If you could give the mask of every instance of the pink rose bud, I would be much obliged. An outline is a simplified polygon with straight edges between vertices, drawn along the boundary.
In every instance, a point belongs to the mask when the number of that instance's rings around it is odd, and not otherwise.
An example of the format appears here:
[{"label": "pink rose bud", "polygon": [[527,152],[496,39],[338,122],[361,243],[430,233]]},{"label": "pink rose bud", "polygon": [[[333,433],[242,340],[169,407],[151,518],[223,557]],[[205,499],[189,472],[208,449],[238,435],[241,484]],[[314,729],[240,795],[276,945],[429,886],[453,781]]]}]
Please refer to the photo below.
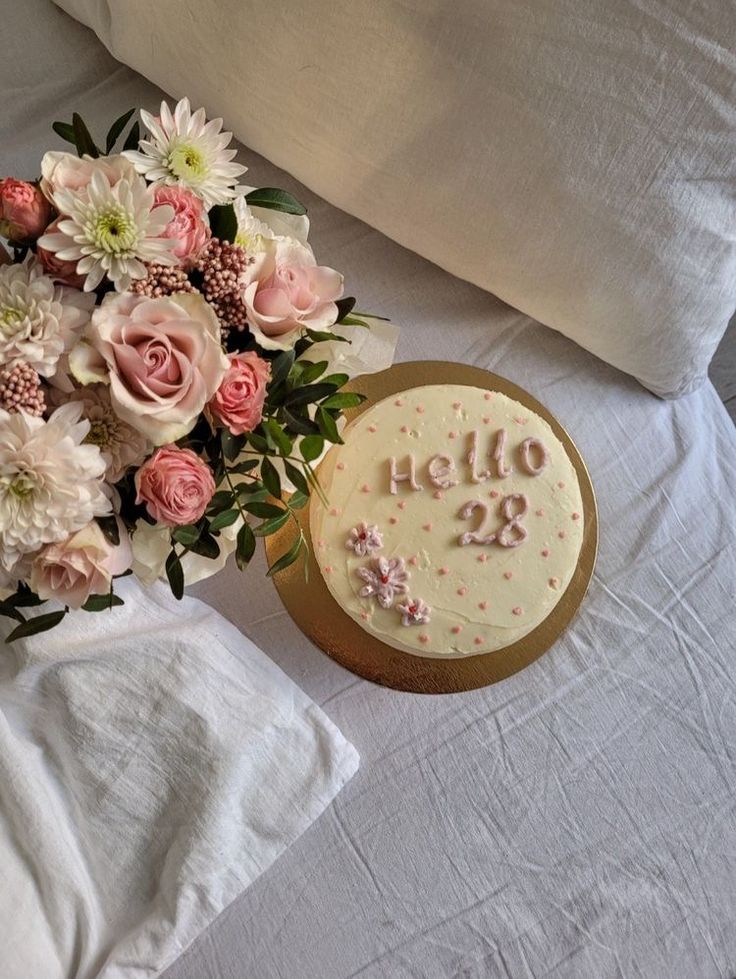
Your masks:
[{"label": "pink rose bud", "polygon": [[254,352],[250,351],[245,353],[235,353],[229,355],[230,366],[226,372],[218,390],[208,405],[215,419],[229,429],[232,434],[237,435],[253,431],[261,420],[267,387],[271,371],[270,364]]},{"label": "pink rose bud", "polygon": [[216,489],[212,472],[207,464],[192,450],[179,448],[173,444],[159,448],[135,473],[135,484],[137,492],[136,502],[145,504],[148,513],[157,522],[166,526],[178,526],[196,523],[203,515]]},{"label": "pink rose bud", "polygon": [[[77,260],[61,260],[56,254],[45,249],[38,245],[37,250],[37,257],[41,262],[47,274],[57,281],[64,284],[81,290],[86,277],[76,273]],[[58,219],[46,228],[46,233],[55,233],[58,229]]]},{"label": "pink rose bud", "polygon": [[33,241],[43,233],[50,219],[51,206],[39,189],[33,184],[8,177],[0,180],[0,234],[10,240],[22,242]]},{"label": "pink rose bud", "polygon": [[211,234],[204,205],[201,199],[190,191],[178,186],[161,185],[155,189],[155,206],[168,205],[174,209],[174,216],[160,236],[176,240],[177,244],[174,250],[174,254],[182,264],[188,267],[193,265],[207,242]]}]

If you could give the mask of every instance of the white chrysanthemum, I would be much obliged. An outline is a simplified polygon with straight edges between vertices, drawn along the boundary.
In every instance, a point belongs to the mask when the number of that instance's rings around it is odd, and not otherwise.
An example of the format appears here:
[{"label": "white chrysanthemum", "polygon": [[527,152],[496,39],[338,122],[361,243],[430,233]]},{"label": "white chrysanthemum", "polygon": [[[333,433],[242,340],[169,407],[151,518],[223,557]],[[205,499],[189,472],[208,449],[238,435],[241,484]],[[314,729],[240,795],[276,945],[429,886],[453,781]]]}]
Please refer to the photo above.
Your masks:
[{"label": "white chrysanthemum", "polygon": [[247,168],[232,161],[237,150],[227,148],[232,138],[232,132],[221,132],[223,119],[206,120],[203,107],[192,114],[189,101],[186,97],[176,104],[173,116],[167,103],[162,102],[159,119],[142,109],[140,115],[152,139],[140,140],[140,149],[125,151],[123,155],[127,157],[141,174],[154,183],[178,184],[190,190],[204,201],[208,208],[216,204],[224,204],[232,200],[242,189],[235,184],[237,179]]},{"label": "white chrysanthemum", "polygon": [[[306,215],[294,215],[270,209],[250,205],[242,194],[234,200],[233,205],[237,220],[237,230],[235,243],[242,247],[251,255],[270,249],[270,243],[278,239],[293,239],[306,246],[309,230],[309,221]],[[244,188],[249,191],[254,188]]]},{"label": "white chrysanthemum", "polygon": [[59,359],[76,341],[81,330],[89,321],[94,297],[84,295],[76,290],[58,285],[47,275],[34,257],[30,256],[23,263],[0,266],[0,366],[11,368],[22,363],[28,364],[42,376],[49,377],[55,373]]},{"label": "white chrysanthemum", "polygon": [[58,232],[43,235],[39,240],[41,247],[54,252],[60,260],[77,261],[77,273],[87,276],[83,290],[92,291],[106,275],[119,293],[127,291],[133,279],[142,279],[148,274],[144,261],[169,266],[178,263],[173,251],[175,240],[157,237],[174,217],[173,208],[168,205],[154,206],[154,191],[137,175],[121,179],[112,187],[101,171],[95,171],[88,186],[82,191],[57,190],[55,196],[57,206],[64,215],[58,223]]},{"label": "white chrysanthemum", "polygon": [[89,422],[81,420],[82,404],[67,404],[55,410],[47,421],[22,413],[0,412],[0,565],[9,572],[22,556],[38,550],[42,545],[64,539],[90,522],[93,518],[111,512],[111,503],[105,493],[102,478],[105,471],[105,462],[97,446],[83,443],[90,429]]},{"label": "white chrysanthemum", "polygon": [[90,423],[90,430],[83,443],[98,445],[107,467],[105,477],[108,482],[116,483],[129,467],[140,464],[152,450],[153,446],[141,433],[120,419],[113,409],[108,386],[104,384],[91,384],[68,393],[54,390],[48,391],[47,398],[53,406],[69,402],[82,403],[84,416]]}]

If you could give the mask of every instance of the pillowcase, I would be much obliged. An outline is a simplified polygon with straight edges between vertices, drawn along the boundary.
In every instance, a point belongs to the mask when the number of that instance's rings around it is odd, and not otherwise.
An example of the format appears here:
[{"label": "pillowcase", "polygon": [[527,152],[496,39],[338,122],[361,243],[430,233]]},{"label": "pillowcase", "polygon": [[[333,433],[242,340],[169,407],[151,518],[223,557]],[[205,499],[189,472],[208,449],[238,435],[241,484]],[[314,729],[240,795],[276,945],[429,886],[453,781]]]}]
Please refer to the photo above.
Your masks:
[{"label": "pillowcase", "polygon": [[286,5],[209,0],[55,0],[63,8],[94,28],[113,54],[172,93],[223,117],[239,138],[332,202],[455,274],[478,285],[567,336],[664,396],[679,396],[699,386],[736,302],[736,23],[731,5],[720,0],[644,4],[621,0],[457,0],[381,0],[343,5],[321,0]]}]

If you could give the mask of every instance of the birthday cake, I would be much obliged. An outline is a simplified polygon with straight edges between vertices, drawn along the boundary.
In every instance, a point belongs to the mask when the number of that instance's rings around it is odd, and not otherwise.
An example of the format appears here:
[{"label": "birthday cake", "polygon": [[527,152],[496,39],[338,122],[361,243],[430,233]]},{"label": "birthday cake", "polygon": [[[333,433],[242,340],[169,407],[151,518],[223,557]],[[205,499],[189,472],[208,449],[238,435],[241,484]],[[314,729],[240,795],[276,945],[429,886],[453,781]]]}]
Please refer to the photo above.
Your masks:
[{"label": "birthday cake", "polygon": [[388,645],[422,657],[460,657],[500,651],[529,633],[548,616],[564,593],[577,566],[584,530],[583,505],[576,471],[564,447],[544,418],[499,392],[460,385],[432,385],[413,388],[383,400],[361,414],[344,432],[344,445],[333,447],[321,465],[320,478],[327,502],[312,497],[310,527],[318,565],[332,597],[364,629]]}]

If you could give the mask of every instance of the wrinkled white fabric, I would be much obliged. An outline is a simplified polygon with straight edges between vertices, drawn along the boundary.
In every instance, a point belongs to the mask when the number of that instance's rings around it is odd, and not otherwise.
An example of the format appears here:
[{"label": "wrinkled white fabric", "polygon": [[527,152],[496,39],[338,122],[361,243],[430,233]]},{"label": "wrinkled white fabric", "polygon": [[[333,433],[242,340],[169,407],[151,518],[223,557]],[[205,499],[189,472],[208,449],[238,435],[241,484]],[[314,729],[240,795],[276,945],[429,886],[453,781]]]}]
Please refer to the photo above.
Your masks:
[{"label": "wrinkled white fabric", "polygon": [[222,910],[251,883],[316,819],[358,767],[357,753],[324,714],[265,655],[213,610],[191,597],[178,604],[161,584],[145,592],[130,578],[119,587],[127,605],[112,612],[69,617],[54,631],[3,648],[0,687],[0,973],[3,979],[148,979],[161,973]]},{"label": "wrinkled white fabric", "polygon": [[295,175],[317,193],[460,277],[480,285],[668,397],[697,388],[736,303],[736,17],[730,0],[657,0],[458,0],[372,0],[345,4],[316,0],[285,5],[234,0],[56,0],[62,7],[94,28],[113,54],[177,97],[187,95],[226,122],[246,144]]},{"label": "wrinkled white fabric", "polygon": [[[347,979],[509,979],[731,979],[736,961],[736,667],[736,431],[710,385],[676,402],[659,402],[629,378],[483,292],[441,271],[308,192],[251,152],[241,152],[249,183],[285,187],[307,202],[318,260],[342,270],[361,306],[402,324],[399,359],[449,358],[495,370],[527,388],[559,416],[586,457],[597,492],[601,519],[600,557],[589,595],[566,635],[532,667],[499,685],[461,695],[422,698],[373,686],[342,670],[301,636],[266,579],[261,556],[245,579],[232,568],[195,590],[246,631],[335,721],[361,754],[361,769],[319,820],[165,972],[165,979]],[[80,110],[96,130],[135,103],[154,109],[161,93],[112,60],[90,34],[43,0],[27,0],[8,9],[3,28],[12,39],[0,69],[9,94],[22,76],[27,87],[0,105],[5,170],[31,176],[49,139],[49,122]],[[258,43],[285,44],[282,34]]]}]

